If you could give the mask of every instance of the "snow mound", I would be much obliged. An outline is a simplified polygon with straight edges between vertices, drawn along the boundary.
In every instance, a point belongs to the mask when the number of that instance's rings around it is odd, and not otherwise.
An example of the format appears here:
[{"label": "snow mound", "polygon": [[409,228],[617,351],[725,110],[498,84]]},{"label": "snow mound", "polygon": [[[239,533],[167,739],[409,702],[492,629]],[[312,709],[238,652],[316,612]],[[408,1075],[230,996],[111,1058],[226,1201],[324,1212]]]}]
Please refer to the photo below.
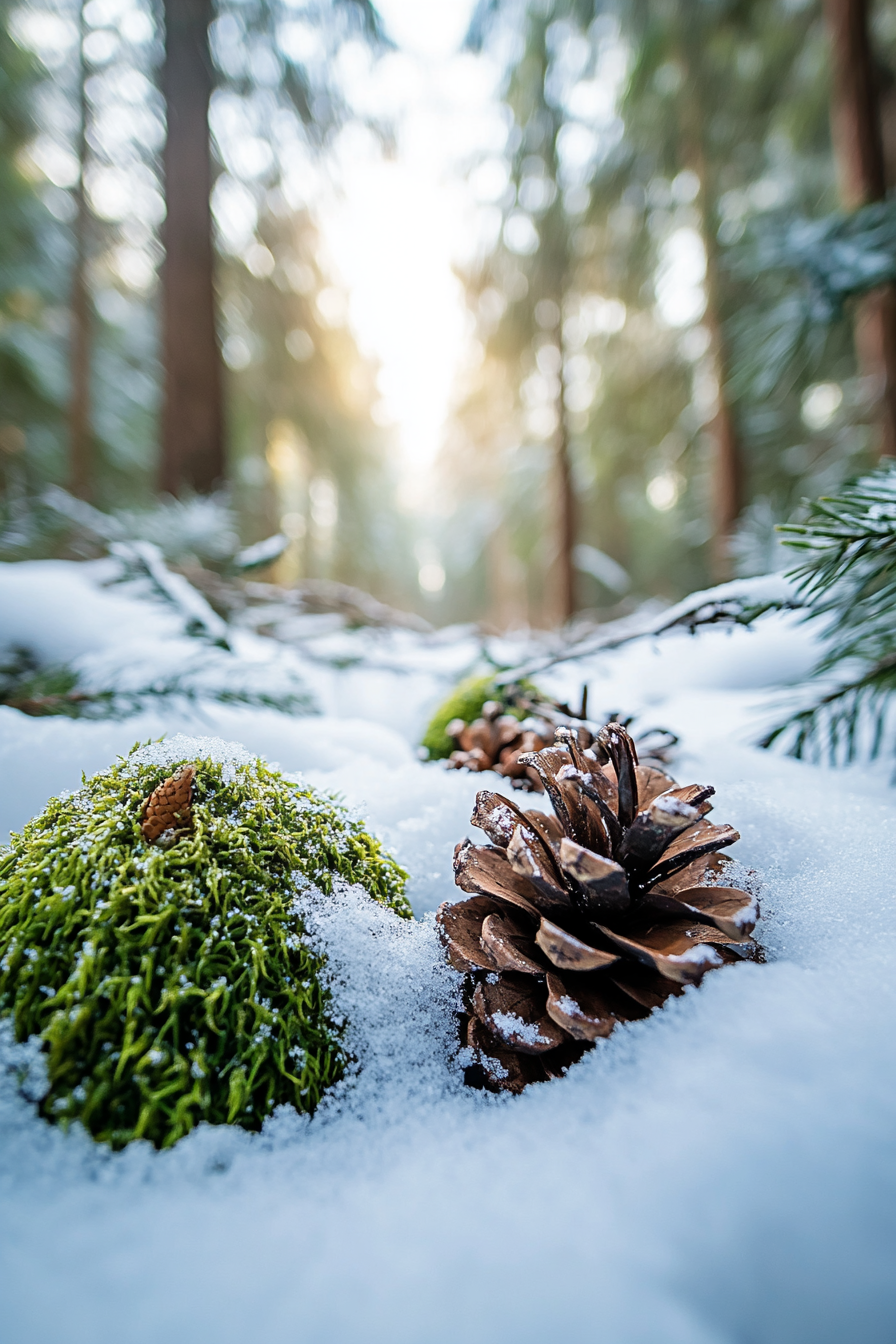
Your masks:
[{"label": "snow mound", "polygon": [[463,1075],[455,1060],[458,1045],[456,1022],[461,977],[445,961],[432,913],[421,921],[397,921],[390,912],[372,902],[362,888],[338,881],[326,902],[314,891],[298,895],[295,906],[309,934],[308,943],[328,957],[323,979],[333,994],[337,1016],[348,1022],[344,1044],[354,1062],[346,1079],[327,1096],[317,1114],[321,1118],[345,1112],[370,1118],[377,1113],[398,1123],[413,1101],[425,1103],[460,1091]]},{"label": "snow mound", "polygon": [[[560,1080],[512,1099],[471,1093],[460,1086],[452,1014],[457,978],[443,962],[430,911],[454,894],[450,852],[466,833],[477,789],[502,789],[496,777],[450,773],[412,758],[414,732],[477,653],[471,631],[444,632],[436,639],[333,636],[333,656],[361,649],[374,663],[339,668],[308,658],[301,670],[328,716],[315,720],[220,705],[149,714],[123,724],[38,720],[0,708],[0,768],[15,784],[2,799],[3,824],[13,824],[139,738],[169,736],[148,748],[160,765],[202,751],[240,751],[193,735],[228,737],[346,798],[410,869],[418,921],[392,921],[346,886],[307,916],[329,957],[334,999],[351,1024],[355,1070],[310,1121],[281,1108],[258,1134],[203,1126],[165,1154],[138,1144],[118,1156],[36,1119],[40,1059],[0,1034],[0,1255],[5,1336],[35,1344],[68,1344],[312,1340],[316,1344],[488,1344],[600,1339],[608,1344],[891,1344],[896,1308],[896,802],[883,766],[834,772],[753,749],[757,721],[786,682],[802,678],[817,656],[811,633],[794,613],[766,618],[757,629],[678,634],[552,667],[538,683],[565,700],[589,682],[591,703],[680,733],[675,777],[717,786],[715,819],[732,822],[743,835],[733,855],[762,873],[760,936],[770,963],[723,968],[645,1021],[614,1033]],[[52,627],[40,624],[52,657]]]},{"label": "snow mound", "polygon": [[207,760],[223,766],[244,767],[250,765],[256,758],[239,743],[225,741],[219,737],[197,737],[179,732],[169,737],[145,744],[129,754],[129,761],[137,765],[155,765],[167,767],[184,760]]}]

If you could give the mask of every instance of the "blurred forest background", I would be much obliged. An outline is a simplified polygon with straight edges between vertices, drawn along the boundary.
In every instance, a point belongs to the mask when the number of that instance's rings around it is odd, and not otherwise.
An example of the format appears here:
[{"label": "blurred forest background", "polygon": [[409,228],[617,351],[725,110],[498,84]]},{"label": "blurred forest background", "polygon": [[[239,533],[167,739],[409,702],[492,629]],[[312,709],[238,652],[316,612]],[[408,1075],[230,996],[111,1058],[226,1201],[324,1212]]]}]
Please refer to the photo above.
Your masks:
[{"label": "blurred forest background", "polygon": [[[470,139],[452,165],[474,209],[455,267],[466,301],[464,341],[439,449],[412,490],[382,396],[382,371],[352,323],[350,297],[327,244],[321,185],[347,136],[387,162],[399,149],[388,107],[355,96],[355,85],[401,55],[385,10],[357,0],[43,0],[0,6],[0,559],[89,555],[104,522],[71,502],[80,499],[113,519],[121,534],[147,537],[188,574],[232,568],[241,547],[278,537],[243,563],[278,584],[335,579],[438,623],[477,620],[499,629],[621,615],[649,595],[668,599],[735,575],[762,573],[781,564],[774,526],[798,516],[801,500],[823,494],[896,449],[896,319],[892,286],[896,233],[886,192],[896,183],[896,2],[877,0],[495,0],[468,9],[462,58],[487,70],[496,109],[487,134]],[[429,332],[412,333],[426,358]]]}]

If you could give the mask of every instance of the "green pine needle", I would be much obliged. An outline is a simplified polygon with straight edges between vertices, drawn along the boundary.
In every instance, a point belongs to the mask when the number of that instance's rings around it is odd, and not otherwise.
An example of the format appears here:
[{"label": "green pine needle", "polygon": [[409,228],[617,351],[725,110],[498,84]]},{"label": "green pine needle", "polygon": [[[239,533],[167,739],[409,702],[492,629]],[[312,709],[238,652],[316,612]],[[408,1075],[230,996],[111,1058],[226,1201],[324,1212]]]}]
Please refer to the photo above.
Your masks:
[{"label": "green pine needle", "polygon": [[799,709],[764,738],[763,746],[783,739],[791,754],[848,763],[863,755],[877,757],[889,740],[888,728],[896,682],[896,464],[888,460],[871,473],[844,487],[840,494],[810,503],[807,522],[782,526],[786,544],[801,552],[801,562],[791,573],[809,609],[808,618],[823,621],[824,652],[813,673],[826,688],[813,702]]}]

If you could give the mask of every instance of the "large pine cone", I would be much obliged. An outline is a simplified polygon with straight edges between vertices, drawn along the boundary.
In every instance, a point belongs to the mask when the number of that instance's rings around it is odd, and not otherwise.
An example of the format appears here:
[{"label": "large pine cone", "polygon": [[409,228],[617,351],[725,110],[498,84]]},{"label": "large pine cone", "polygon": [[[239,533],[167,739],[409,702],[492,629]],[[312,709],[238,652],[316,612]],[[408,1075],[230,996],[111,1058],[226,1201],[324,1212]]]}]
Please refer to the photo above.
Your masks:
[{"label": "large pine cone", "polygon": [[496,1090],[520,1091],[527,1083],[558,1075],[599,1037],[607,1036],[618,1023],[641,1018],[712,968],[759,952],[750,937],[759,912],[753,895],[721,883],[729,859],[717,852],[740,839],[736,829],[706,821],[712,786],[679,786],[663,771],[638,764],[634,742],[620,725],[611,722],[583,749],[575,730],[558,728],[555,745],[523,757],[523,762],[538,773],[555,814],[521,808],[501,795],[480,791],[471,821],[489,836],[491,846],[464,841],[455,851],[455,880],[471,899],[441,905],[437,918],[450,962],[465,974],[466,1042],[472,1053],[467,1081]]}]

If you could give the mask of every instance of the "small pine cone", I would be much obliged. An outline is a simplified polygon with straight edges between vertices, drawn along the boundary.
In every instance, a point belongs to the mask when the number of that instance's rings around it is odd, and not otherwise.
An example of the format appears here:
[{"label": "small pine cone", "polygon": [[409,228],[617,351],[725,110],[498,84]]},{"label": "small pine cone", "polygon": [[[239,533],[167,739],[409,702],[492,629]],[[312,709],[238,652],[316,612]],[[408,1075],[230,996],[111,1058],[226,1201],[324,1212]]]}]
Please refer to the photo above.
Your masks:
[{"label": "small pine cone", "polygon": [[536,771],[518,763],[520,753],[536,751],[547,745],[547,739],[523,725],[512,715],[501,713],[502,705],[493,701],[483,705],[482,716],[468,723],[461,719],[454,719],[447,725],[446,733],[456,741],[457,747],[446,762],[448,768],[479,772],[493,770],[511,779],[515,787],[542,792],[541,779]]},{"label": "small pine cone", "polygon": [[141,831],[147,843],[157,843],[166,832],[181,833],[188,829],[192,820],[191,803],[195,767],[190,763],[181,766],[155,789],[144,802],[141,817]]},{"label": "small pine cone", "polygon": [[468,751],[459,750],[451,753],[447,763],[450,768],[464,769],[474,773],[484,771],[492,768],[492,761],[485,751],[478,747],[474,747]]},{"label": "small pine cone", "polygon": [[514,765],[537,772],[554,811],[522,810],[514,800],[481,790],[471,821],[489,837],[489,846],[463,842],[454,853],[455,880],[469,898],[441,906],[437,920],[450,963],[465,975],[465,1042],[470,1052],[468,1082],[495,1090],[519,1091],[531,1081],[553,1077],[617,1024],[641,1018],[712,969],[746,956],[758,960],[762,953],[750,937],[759,913],[753,894],[726,884],[728,859],[718,852],[739,840],[736,829],[707,821],[713,787],[694,784],[682,788],[663,771],[639,764],[635,744],[621,725],[611,722],[584,749],[575,729],[560,727],[554,746],[519,754]]}]

